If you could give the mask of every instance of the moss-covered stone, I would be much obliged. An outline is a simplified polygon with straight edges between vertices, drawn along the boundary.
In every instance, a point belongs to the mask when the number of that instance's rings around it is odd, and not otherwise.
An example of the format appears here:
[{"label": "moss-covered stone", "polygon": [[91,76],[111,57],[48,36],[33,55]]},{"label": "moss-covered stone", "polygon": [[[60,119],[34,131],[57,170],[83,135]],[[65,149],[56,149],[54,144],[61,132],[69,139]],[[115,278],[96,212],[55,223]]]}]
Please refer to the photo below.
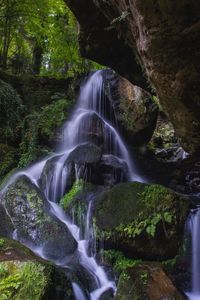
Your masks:
[{"label": "moss-covered stone", "polygon": [[173,258],[177,253],[182,241],[185,221],[188,213],[190,204],[189,200],[182,196],[173,192],[173,191],[159,185],[152,185],[134,182],[136,183],[122,183],[109,190],[103,192],[98,199],[95,212],[96,223],[100,234],[104,236],[106,247],[121,250],[130,257],[136,257],[151,260],[155,260]]},{"label": "moss-covered stone", "polygon": [[23,299],[36,300],[50,300],[48,299],[61,300],[65,299],[74,300],[73,291],[69,280],[64,272],[49,264],[44,262],[35,262],[27,260],[28,261],[24,262],[17,260],[10,260],[6,262],[0,263],[0,300],[9,300],[14,299],[19,300]]},{"label": "moss-covered stone", "polygon": [[182,300],[186,299],[175,287],[162,268],[159,264],[151,263],[142,263],[144,264],[139,264],[125,270],[121,274],[119,279],[116,300],[156,300],[165,299]]},{"label": "moss-covered stone", "polygon": [[[62,222],[51,215],[48,203],[39,190],[29,179],[24,176],[22,176],[11,185],[8,188],[2,198],[2,205],[6,208],[6,212],[11,220],[15,230],[16,234],[18,240],[29,247],[42,246],[44,255],[51,260],[64,258],[68,255],[73,253],[76,250],[77,244],[70,232]],[[2,227],[4,224],[1,224]]]},{"label": "moss-covered stone", "polygon": [[152,96],[141,88],[137,86],[132,85],[128,80],[119,76],[115,75],[113,84],[109,77],[109,87],[110,85],[108,96],[110,92],[112,95],[112,104],[115,110],[115,114],[116,118],[122,129],[122,133],[128,144],[135,146],[140,146],[148,143],[151,138],[155,128],[157,119],[158,111],[158,107],[156,103],[152,100]]},{"label": "moss-covered stone", "polygon": [[17,241],[15,240],[9,239],[11,238],[0,237],[0,262],[9,261],[25,261],[29,260],[34,261],[39,261],[43,262],[43,259],[42,259],[38,257],[29,249]]}]

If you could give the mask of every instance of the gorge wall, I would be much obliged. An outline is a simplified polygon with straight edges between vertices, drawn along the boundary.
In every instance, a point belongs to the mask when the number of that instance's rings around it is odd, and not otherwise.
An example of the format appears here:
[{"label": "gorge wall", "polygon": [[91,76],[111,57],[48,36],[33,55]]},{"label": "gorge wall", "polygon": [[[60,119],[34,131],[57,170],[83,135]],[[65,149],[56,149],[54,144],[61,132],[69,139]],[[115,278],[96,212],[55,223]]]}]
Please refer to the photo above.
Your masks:
[{"label": "gorge wall", "polygon": [[200,137],[198,133],[200,128],[199,116],[200,110],[200,68],[198,62],[200,58],[200,42],[198,38],[200,30],[200,3],[194,0],[186,0],[175,2],[171,0],[128,0],[112,0],[108,1],[88,0],[64,0],[74,13],[80,24],[79,43],[82,56],[89,58],[114,69],[133,83],[147,90],[150,90],[157,95],[164,110],[168,115],[185,150],[193,154],[198,154],[200,147]]}]

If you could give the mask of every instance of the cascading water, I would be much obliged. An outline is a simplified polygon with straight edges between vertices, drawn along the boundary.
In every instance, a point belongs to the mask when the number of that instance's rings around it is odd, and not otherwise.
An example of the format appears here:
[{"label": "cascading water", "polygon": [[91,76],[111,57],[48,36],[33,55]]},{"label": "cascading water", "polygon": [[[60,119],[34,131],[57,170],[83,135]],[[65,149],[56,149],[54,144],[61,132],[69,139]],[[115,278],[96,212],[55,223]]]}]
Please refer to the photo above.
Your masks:
[{"label": "cascading water", "polygon": [[[75,260],[89,273],[95,283],[93,289],[86,293],[77,281],[72,283],[76,300],[82,300],[87,299],[98,300],[103,293],[108,290],[115,292],[115,283],[109,280],[102,266],[98,265],[95,259],[95,251],[90,251],[90,249],[95,249],[94,240],[94,234],[91,222],[91,212],[92,200],[88,201],[88,208],[85,220],[85,232],[83,237],[81,233],[79,227],[71,221],[60,207],[58,203],[62,196],[66,193],[70,175],[69,171],[68,160],[71,154],[78,146],[90,143],[98,145],[100,139],[102,144],[101,147],[104,160],[110,157],[117,160],[124,168],[128,180],[141,181],[143,180],[137,175],[127,149],[117,130],[117,126],[112,107],[105,98],[102,71],[97,71],[88,78],[81,87],[80,95],[75,109],[70,121],[66,122],[63,127],[63,140],[58,146],[55,154],[52,155],[26,169],[19,172],[12,176],[5,187],[1,192],[3,195],[9,185],[25,174],[44,194],[51,209],[51,213],[65,225],[71,233],[78,245],[77,256]],[[79,179],[82,175],[79,163],[75,163],[75,179]],[[65,268],[74,265],[68,260],[57,262],[55,263]],[[42,247],[38,249],[32,249],[39,255],[45,258]],[[17,240],[17,232],[15,229],[14,236]],[[52,172],[47,172],[50,165]],[[93,239],[93,247],[89,245]]]},{"label": "cascading water", "polygon": [[200,208],[198,208],[196,209],[191,210],[190,214],[186,223],[186,236],[189,237],[190,241],[191,253],[191,272],[192,276],[191,281],[191,291],[185,293],[188,296],[189,300],[200,300],[200,235],[199,231],[200,227]]}]

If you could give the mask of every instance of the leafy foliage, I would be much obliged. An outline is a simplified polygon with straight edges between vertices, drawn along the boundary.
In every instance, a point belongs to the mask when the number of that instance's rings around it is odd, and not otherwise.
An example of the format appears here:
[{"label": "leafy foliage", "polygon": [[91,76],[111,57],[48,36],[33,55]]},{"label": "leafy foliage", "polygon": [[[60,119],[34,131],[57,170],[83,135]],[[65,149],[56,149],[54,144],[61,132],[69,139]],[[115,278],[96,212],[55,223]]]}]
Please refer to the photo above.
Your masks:
[{"label": "leafy foliage", "polygon": [[24,299],[31,300],[40,300],[45,291],[46,286],[48,282],[48,277],[49,275],[44,266],[38,263],[27,262],[27,263],[8,262],[6,263],[0,263],[0,300],[20,300]]},{"label": "leafy foliage", "polygon": [[82,179],[78,180],[76,180],[73,185],[69,192],[65,194],[63,198],[60,200],[60,204],[63,209],[66,209],[69,204],[74,197],[83,189],[84,183]]},{"label": "leafy foliage", "polygon": [[166,229],[172,224],[176,223],[176,217],[174,213],[173,207],[171,205],[172,196],[169,191],[165,188],[159,185],[147,185],[143,191],[139,193],[141,207],[143,207],[140,212],[135,219],[130,222],[124,222],[119,225],[113,230],[104,231],[104,238],[109,239],[116,235],[129,240],[138,236],[144,233],[148,235],[150,239],[155,236],[158,225],[162,228],[167,239],[171,231]]},{"label": "leafy foliage", "polygon": [[140,221],[138,219],[132,222],[127,224],[123,224],[119,225],[116,229],[116,231],[120,233],[123,232],[123,235],[128,237],[129,238],[134,238],[138,235],[140,235],[144,230],[150,236],[154,237],[156,230],[157,225],[162,221],[168,223],[172,223],[172,221],[173,215],[168,212],[164,212],[164,214],[158,213],[156,213],[145,219]]},{"label": "leafy foliage", "polygon": [[13,138],[15,136],[22,112],[23,108],[21,99],[17,93],[12,87],[11,85],[1,80],[0,81],[0,110],[1,112],[0,119],[1,139],[5,139],[6,141]]},{"label": "leafy foliage", "polygon": [[105,260],[111,264],[116,272],[123,272],[121,271],[128,269],[126,268],[132,267],[136,265],[142,261],[140,260],[135,260],[126,258],[120,251],[116,250],[104,250],[103,254],[104,260]]},{"label": "leafy foliage", "polygon": [[172,214],[168,211],[163,211],[163,198],[166,202],[170,194],[167,193],[165,188],[161,186],[157,185],[150,185],[145,187],[145,189],[140,195],[142,203],[143,201],[143,206],[145,207],[145,211],[142,211],[139,215],[137,219],[130,223],[125,225],[123,224],[118,227],[116,231],[122,231],[128,237],[134,237],[141,234],[144,230],[150,236],[154,237],[156,230],[157,226],[161,221],[164,227],[164,231],[166,231],[165,223],[172,223],[173,219]]},{"label": "leafy foliage", "polygon": [[73,15],[63,0],[1,0],[0,13],[0,65],[5,69],[10,69],[14,73],[33,73],[47,75],[51,74],[56,75],[72,75],[81,71],[86,71],[91,67],[91,63],[81,58],[78,49],[78,25]]},{"label": "leafy foliage", "polygon": [[0,166],[1,164],[0,171],[0,179],[2,179],[11,169],[15,167],[17,154],[16,153],[17,150],[14,148],[10,146],[3,144],[0,143]]},{"label": "leafy foliage", "polygon": [[15,297],[15,300],[27,299],[28,300],[40,300],[45,290],[45,286],[47,285],[48,277],[46,277],[44,273],[45,267],[39,264],[29,262],[24,265],[21,271],[20,277],[21,281],[21,285],[19,290]]},{"label": "leafy foliage", "polygon": [[55,134],[55,133],[58,128],[64,121],[67,117],[68,113],[67,112],[70,108],[72,106],[72,102],[62,98],[61,99],[53,101],[54,102],[42,108],[39,112],[35,112],[27,116],[24,121],[23,125],[23,132],[24,132],[20,146],[21,156],[19,164],[19,167],[23,167],[37,158],[43,154],[48,154],[49,149],[42,145],[44,140],[51,140]]}]

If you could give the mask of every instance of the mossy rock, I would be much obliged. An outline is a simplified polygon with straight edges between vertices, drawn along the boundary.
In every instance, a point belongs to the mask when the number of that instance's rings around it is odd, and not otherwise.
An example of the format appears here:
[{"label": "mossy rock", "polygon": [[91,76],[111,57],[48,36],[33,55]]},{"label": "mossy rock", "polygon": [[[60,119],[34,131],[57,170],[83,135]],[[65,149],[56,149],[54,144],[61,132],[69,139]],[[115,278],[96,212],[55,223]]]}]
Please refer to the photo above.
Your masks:
[{"label": "mossy rock", "polygon": [[10,238],[0,237],[0,262],[9,261],[28,261],[28,260],[40,262],[44,262],[44,260],[43,259],[38,257],[29,249],[17,241]]},{"label": "mossy rock", "polygon": [[76,250],[77,244],[70,232],[63,223],[52,215],[51,214],[49,205],[40,191],[27,177],[21,176],[12,184],[6,190],[2,198],[2,204],[5,208],[11,220],[15,230],[17,240],[32,248],[42,246],[44,255],[51,260],[64,258],[68,255],[72,254]]},{"label": "mossy rock", "polygon": [[105,191],[98,197],[94,214],[99,236],[103,236],[105,240],[105,247],[122,251],[129,257],[134,258],[140,258],[148,260],[163,260],[173,258],[177,253],[182,242],[185,222],[189,211],[190,201],[186,198],[176,193],[171,190],[159,185],[152,185],[135,182],[133,183],[122,183],[117,185],[113,188]]},{"label": "mossy rock", "polygon": [[6,144],[0,144],[0,180],[12,169],[17,166],[18,156],[18,154],[19,150],[13,147]]},{"label": "mossy rock", "polygon": [[61,300],[65,299],[74,300],[70,279],[66,276],[65,272],[48,263],[44,262],[39,262],[27,260],[28,261],[11,260],[6,262],[0,263],[0,277],[1,281],[0,290],[0,299],[14,299],[19,300],[23,299],[36,300],[47,300],[52,299],[57,300]]},{"label": "mossy rock", "polygon": [[142,263],[144,264],[139,264],[123,271],[120,276],[117,289],[116,300],[159,300],[164,299],[179,300],[183,300],[187,298],[181,294],[176,288],[171,281],[162,268],[159,264],[151,263]]},{"label": "mossy rock", "polygon": [[[112,73],[114,72],[106,70],[108,78],[105,79],[105,92],[115,111],[115,117],[120,125],[123,137],[126,139],[127,143],[137,147],[148,143],[152,136],[156,125],[158,112],[158,108],[157,104],[153,99],[151,95],[146,91],[139,87],[134,85],[124,78]],[[106,73],[104,76],[106,77]]]},{"label": "mossy rock", "polygon": [[132,220],[135,215],[142,209],[142,202],[140,206],[139,197],[143,190],[143,185],[136,183],[122,183],[117,185],[113,188],[105,190],[105,192],[100,195],[97,204],[96,209],[95,216],[97,220],[97,224],[100,229],[111,230],[118,226],[120,224],[127,223]]}]

